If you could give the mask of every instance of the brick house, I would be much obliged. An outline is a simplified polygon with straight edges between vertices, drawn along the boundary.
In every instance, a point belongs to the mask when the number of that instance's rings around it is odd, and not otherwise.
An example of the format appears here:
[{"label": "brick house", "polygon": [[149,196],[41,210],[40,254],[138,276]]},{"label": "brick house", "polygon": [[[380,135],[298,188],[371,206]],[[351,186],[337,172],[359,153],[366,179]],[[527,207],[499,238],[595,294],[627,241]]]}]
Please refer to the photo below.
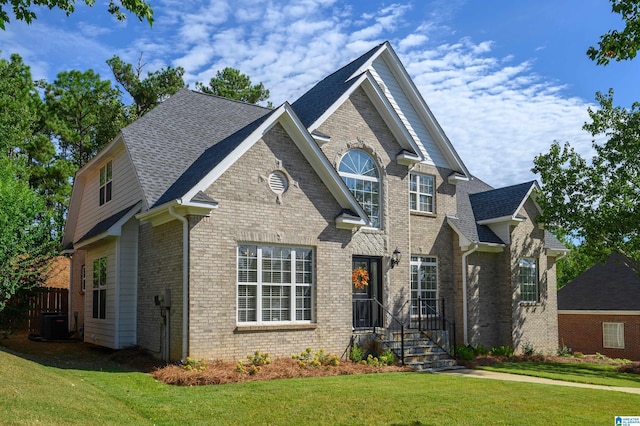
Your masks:
[{"label": "brick house", "polygon": [[597,352],[613,358],[623,358],[640,361],[640,272],[635,264],[621,254],[614,252],[602,263],[597,263],[570,282],[558,292],[558,317],[560,345],[585,354],[593,354]]},{"label": "brick house", "polygon": [[[125,129],[76,175],[64,239],[65,246],[73,255],[71,309],[83,312],[84,341],[117,349],[136,344],[167,359],[194,357],[239,359],[256,350],[271,352],[272,356],[289,356],[309,346],[342,355],[355,332],[387,333],[399,324],[421,328],[433,319],[455,321],[457,343],[520,346],[526,342],[545,352],[557,349],[555,258],[566,249],[536,224],[535,181],[496,190],[472,176],[443,132],[391,46],[385,42],[330,75],[293,103],[269,109],[183,89]],[[352,271],[366,271],[368,285],[354,285]]]}]

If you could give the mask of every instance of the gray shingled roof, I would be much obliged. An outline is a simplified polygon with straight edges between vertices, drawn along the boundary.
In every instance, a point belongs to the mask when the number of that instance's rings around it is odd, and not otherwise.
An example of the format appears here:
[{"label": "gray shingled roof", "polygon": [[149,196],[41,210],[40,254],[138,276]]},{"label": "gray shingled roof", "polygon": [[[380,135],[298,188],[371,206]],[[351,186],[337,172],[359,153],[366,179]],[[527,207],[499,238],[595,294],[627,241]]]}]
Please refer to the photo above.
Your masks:
[{"label": "gray shingled roof", "polygon": [[359,69],[375,52],[379,50],[384,43],[375,47],[369,51],[325,78],[304,94],[293,103],[292,107],[302,122],[307,128],[312,124],[340,98],[352,85],[358,76],[350,79],[351,75]]},{"label": "gray shingled roof", "polygon": [[121,219],[139,203],[136,203],[128,207],[101,221],[94,226],[77,241],[74,243],[78,243],[89,239],[109,230],[109,229]]},{"label": "gray shingled roof", "polygon": [[598,263],[574,279],[558,291],[558,310],[611,310],[640,311],[640,280],[638,267],[620,253],[612,253],[605,263]]},{"label": "gray shingled roof", "polygon": [[[210,161],[217,161],[231,150],[238,139],[230,138],[230,136],[273,111],[263,107],[182,89],[135,122],[121,130],[124,142],[129,152],[141,185],[147,205],[151,207],[158,204],[159,199],[166,200],[179,198],[196,184],[215,164],[196,170],[194,164],[206,153]],[[224,141],[219,148],[214,147]]]},{"label": "gray shingled roof", "polygon": [[[468,240],[474,243],[499,244],[505,244],[487,225],[478,225],[477,221],[508,216],[513,216],[532,186],[537,182],[532,181],[521,184],[495,189],[486,183],[475,177],[471,177],[470,181],[458,183],[456,187],[457,205],[457,215],[448,219]],[[566,250],[566,247],[549,232],[545,230],[545,248],[556,250]]]},{"label": "gray shingled roof", "polygon": [[524,183],[477,193],[473,193],[469,196],[476,222],[480,221],[510,216],[514,215],[533,185],[537,185],[535,181],[532,181]]}]

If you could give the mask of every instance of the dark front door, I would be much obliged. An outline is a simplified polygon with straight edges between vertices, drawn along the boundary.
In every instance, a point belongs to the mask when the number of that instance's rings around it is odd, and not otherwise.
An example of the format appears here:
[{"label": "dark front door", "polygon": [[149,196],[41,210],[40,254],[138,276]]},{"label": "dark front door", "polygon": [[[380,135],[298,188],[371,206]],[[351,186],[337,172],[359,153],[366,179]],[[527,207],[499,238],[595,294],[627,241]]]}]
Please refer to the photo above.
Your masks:
[{"label": "dark front door", "polygon": [[[357,329],[379,327],[383,326],[383,320],[382,309],[378,302],[382,302],[382,287],[381,258],[377,257],[354,256],[352,262],[352,271],[358,271],[363,270],[367,272],[368,278],[367,285],[355,285],[352,281],[353,317],[353,327]],[[357,272],[356,275],[362,275]]]}]

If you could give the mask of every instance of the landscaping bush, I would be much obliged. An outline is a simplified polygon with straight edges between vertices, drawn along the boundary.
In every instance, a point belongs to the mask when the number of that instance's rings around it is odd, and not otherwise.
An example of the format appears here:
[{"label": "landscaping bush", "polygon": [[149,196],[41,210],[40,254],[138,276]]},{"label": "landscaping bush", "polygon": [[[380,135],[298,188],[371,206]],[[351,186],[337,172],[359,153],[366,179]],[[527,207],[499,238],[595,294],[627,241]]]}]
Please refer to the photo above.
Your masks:
[{"label": "landscaping bush", "polygon": [[500,346],[492,347],[490,353],[495,356],[503,356],[508,358],[512,358],[514,354],[514,349],[510,346],[506,345],[502,345]]}]

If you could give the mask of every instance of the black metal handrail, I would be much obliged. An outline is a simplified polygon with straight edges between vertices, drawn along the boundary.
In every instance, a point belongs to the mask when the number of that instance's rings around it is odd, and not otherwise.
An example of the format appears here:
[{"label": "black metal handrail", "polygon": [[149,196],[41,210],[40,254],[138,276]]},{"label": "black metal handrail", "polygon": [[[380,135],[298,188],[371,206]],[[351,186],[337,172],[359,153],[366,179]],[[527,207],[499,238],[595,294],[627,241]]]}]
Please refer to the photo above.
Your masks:
[{"label": "black metal handrail", "polygon": [[[405,346],[404,337],[405,324],[399,319],[385,306],[375,298],[358,299],[353,299],[353,309],[354,325],[359,324],[361,328],[371,328],[375,334],[377,329],[375,328],[382,327],[383,323],[380,313],[381,310],[387,313],[393,322],[400,326],[401,337],[400,346],[400,356],[402,364],[404,365]],[[375,317],[371,316],[365,317],[364,322],[360,321],[360,325],[358,320],[363,317],[362,312],[364,310],[369,313],[375,312],[373,307],[377,307],[377,314]]]},{"label": "black metal handrail", "polygon": [[[447,331],[449,336],[449,349],[435,341],[433,342],[453,357],[456,358],[456,333],[455,322],[451,321],[446,318],[445,303],[445,298],[441,299],[440,313],[432,304],[433,299],[427,299],[417,298],[418,330],[422,332],[426,330],[438,330]],[[412,313],[410,310],[409,315],[409,328],[412,328]],[[423,308],[427,312],[423,319]],[[414,306],[412,301],[410,309]]]}]

